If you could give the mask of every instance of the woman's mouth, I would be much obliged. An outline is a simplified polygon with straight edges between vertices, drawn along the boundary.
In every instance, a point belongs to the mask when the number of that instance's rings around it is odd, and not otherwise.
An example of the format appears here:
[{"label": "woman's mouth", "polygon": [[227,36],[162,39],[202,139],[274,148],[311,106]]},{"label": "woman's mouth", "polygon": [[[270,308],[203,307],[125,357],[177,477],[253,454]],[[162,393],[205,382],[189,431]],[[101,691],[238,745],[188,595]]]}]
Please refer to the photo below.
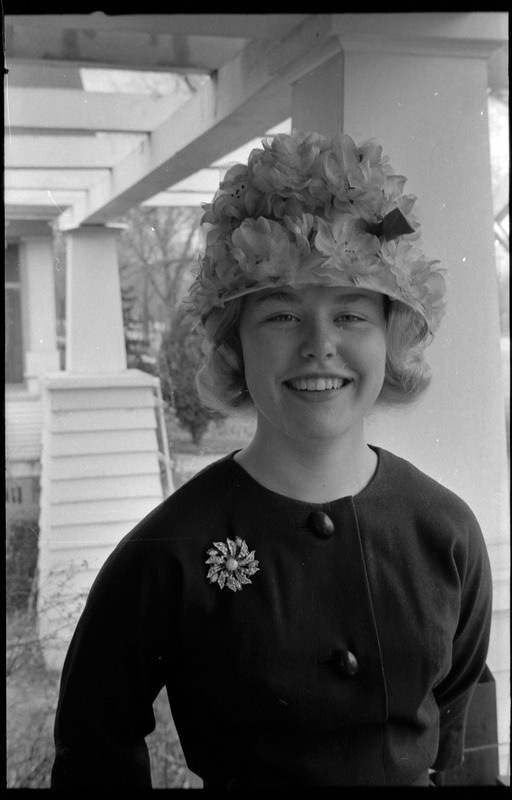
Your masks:
[{"label": "woman's mouth", "polygon": [[321,391],[336,390],[341,389],[349,383],[349,379],[334,377],[322,377],[320,378],[302,378],[294,379],[284,382],[288,387],[296,391],[323,392]]}]

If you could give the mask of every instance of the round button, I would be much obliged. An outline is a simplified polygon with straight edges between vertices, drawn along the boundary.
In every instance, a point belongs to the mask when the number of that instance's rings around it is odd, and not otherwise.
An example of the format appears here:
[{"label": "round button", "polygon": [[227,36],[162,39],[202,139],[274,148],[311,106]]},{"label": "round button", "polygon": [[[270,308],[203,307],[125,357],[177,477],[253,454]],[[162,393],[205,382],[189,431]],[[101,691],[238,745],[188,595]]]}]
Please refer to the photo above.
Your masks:
[{"label": "round button", "polygon": [[359,670],[358,662],[354,654],[348,650],[341,650],[336,653],[336,660],[341,673],[346,677],[354,677]]},{"label": "round button", "polygon": [[322,538],[330,538],[333,534],[335,529],[333,521],[326,513],[318,511],[313,511],[308,518],[308,525],[312,528],[316,535]]},{"label": "round button", "polygon": [[234,559],[233,558],[229,558],[226,562],[226,568],[230,571],[234,571],[236,570],[238,566],[238,562]]}]

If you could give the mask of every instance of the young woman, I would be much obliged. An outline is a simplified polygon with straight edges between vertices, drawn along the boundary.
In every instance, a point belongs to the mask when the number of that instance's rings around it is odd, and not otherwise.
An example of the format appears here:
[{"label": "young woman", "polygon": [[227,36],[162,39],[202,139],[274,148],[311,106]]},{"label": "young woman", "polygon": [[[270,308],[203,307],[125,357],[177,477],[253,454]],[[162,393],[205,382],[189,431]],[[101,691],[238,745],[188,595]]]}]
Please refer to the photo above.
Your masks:
[{"label": "young woman", "polygon": [[144,739],[154,728],[152,702],[165,685],[188,767],[203,778],[205,788],[429,785],[429,771],[455,767],[461,763],[466,709],[486,662],[491,614],[491,576],[483,537],[473,513],[461,499],[400,457],[367,443],[364,424],[376,404],[415,402],[430,382],[424,353],[443,313],[444,278],[438,266],[421,253],[412,196],[403,194],[405,178],[395,174],[376,142],[357,145],[346,134],[329,141],[316,134],[278,135],[250,154],[249,163],[230,168],[203,220],[210,225],[204,258],[190,293],[189,309],[205,329],[206,361],[197,378],[203,402],[227,413],[254,408],[258,424],[251,444],[208,467],[169,497],[120,542],[95,581],[65,661],[56,724],[56,753],[51,788],[151,787],[150,765]]}]

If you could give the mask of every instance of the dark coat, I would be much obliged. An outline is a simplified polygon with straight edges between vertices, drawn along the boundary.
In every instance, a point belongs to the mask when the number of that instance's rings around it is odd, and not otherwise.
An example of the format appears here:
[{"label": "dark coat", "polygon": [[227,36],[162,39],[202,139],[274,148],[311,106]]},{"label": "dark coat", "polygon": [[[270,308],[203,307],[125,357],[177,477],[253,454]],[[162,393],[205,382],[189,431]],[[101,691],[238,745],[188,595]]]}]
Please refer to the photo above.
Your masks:
[{"label": "dark coat", "polygon": [[[462,757],[464,721],[471,694],[486,663],[491,615],[491,575],[484,539],[473,513],[460,498],[394,454],[375,447],[379,461],[374,478],[360,494],[321,505],[292,500],[260,486],[230,455],[201,472],[162,503],[122,540],[98,574],[66,657],[56,721],[56,753],[51,788],[150,787],[150,770],[144,738],[154,727],[152,701],[166,685],[174,719],[189,768],[203,778],[206,787],[410,785],[432,768],[441,770],[458,765]],[[239,536],[245,541],[258,568],[236,592],[208,580],[208,549]]]}]

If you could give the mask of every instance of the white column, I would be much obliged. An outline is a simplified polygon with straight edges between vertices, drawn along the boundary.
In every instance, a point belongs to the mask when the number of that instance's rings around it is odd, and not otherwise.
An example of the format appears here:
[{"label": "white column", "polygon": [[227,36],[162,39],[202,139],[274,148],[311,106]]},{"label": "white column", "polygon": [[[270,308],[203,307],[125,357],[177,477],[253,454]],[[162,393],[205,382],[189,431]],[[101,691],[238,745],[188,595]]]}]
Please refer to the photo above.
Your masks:
[{"label": "white column", "polygon": [[22,295],[22,313],[25,348],[25,375],[28,391],[38,392],[40,375],[48,371],[55,371],[59,369],[59,356],[56,337],[56,314],[53,247],[51,236],[22,239],[20,245],[20,260]]},{"label": "white column", "polygon": [[[292,121],[294,130],[315,130],[330,137],[341,129],[357,142],[375,136],[398,173],[407,175],[406,191],[417,195],[416,209],[422,222],[423,249],[430,257],[439,259],[448,270],[447,314],[428,354],[434,377],[431,388],[419,403],[405,410],[380,412],[367,422],[368,440],[405,457],[466,500],[480,521],[490,554],[494,585],[494,613],[489,665],[497,682],[499,741],[509,743],[509,545],[508,480],[504,396],[501,367],[497,277],[495,268],[487,101],[487,54],[480,41],[473,49],[470,40],[461,40],[455,25],[450,31],[454,38],[429,39],[427,29],[417,33],[419,41],[393,38],[391,27],[383,37],[380,22],[372,29],[369,14],[365,33],[357,20],[357,35],[344,31],[344,15],[337,15],[342,54],[293,85]],[[508,746],[501,749],[501,769],[507,769]],[[342,112],[331,109],[337,103]]]},{"label": "white column", "polygon": [[67,231],[66,329],[66,371],[75,374],[113,374],[123,372],[126,368],[126,354],[123,325],[121,295],[116,244],[118,229],[99,226],[90,226]]}]

